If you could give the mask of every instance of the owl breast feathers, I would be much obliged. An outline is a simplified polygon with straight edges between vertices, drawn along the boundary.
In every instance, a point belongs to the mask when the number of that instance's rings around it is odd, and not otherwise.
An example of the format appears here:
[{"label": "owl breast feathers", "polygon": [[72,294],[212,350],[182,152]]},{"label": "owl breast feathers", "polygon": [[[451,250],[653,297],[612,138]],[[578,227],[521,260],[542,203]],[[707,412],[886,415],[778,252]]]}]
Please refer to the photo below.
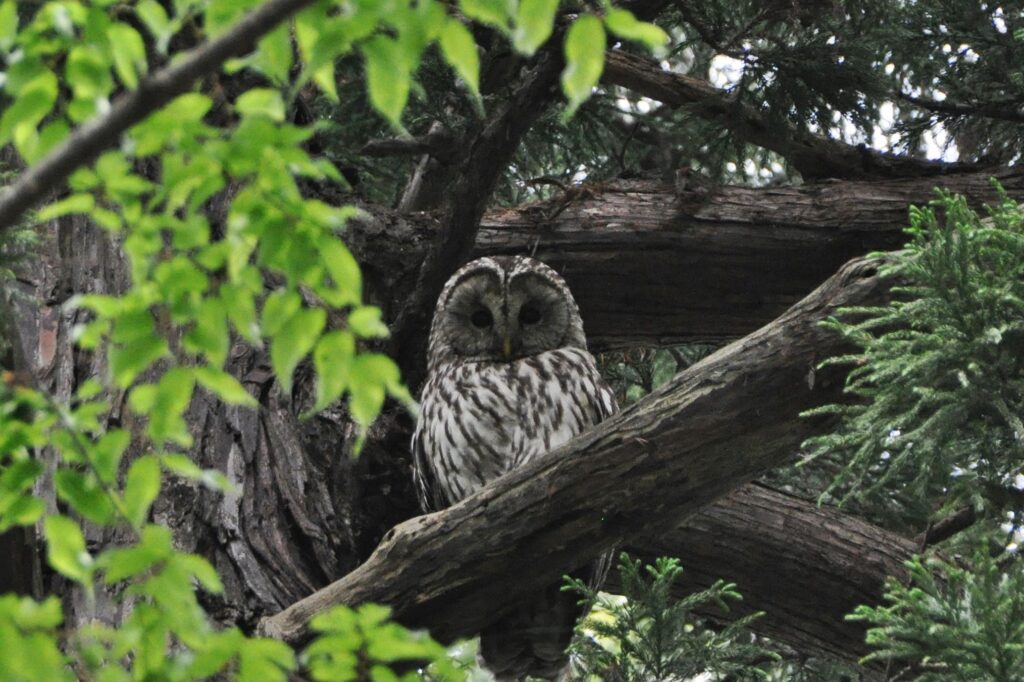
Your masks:
[{"label": "owl breast feathers", "polygon": [[[456,503],[504,473],[559,446],[617,411],[614,395],[602,379],[587,346],[578,308],[564,280],[550,267],[526,257],[494,257],[475,260],[457,271],[444,287],[435,311],[428,350],[428,375],[421,398],[421,411],[412,442],[414,473],[423,510],[436,510]],[[481,634],[481,651],[486,665],[501,679],[521,679],[527,675],[552,678],[558,675],[566,663],[565,652],[578,611],[573,597],[560,593],[556,584],[503,616]]]}]

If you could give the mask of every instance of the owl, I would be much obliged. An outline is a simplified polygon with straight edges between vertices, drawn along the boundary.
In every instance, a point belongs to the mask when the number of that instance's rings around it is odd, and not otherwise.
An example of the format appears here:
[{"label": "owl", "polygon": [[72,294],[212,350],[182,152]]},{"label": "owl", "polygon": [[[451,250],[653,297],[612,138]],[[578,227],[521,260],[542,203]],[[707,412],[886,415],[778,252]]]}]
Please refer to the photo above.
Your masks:
[{"label": "owl", "polygon": [[[446,282],[436,307],[429,338],[427,377],[422,394],[420,414],[412,441],[414,475],[423,510],[434,511],[456,503],[503,474],[558,447],[617,411],[615,395],[602,379],[588,347],[577,305],[564,280],[551,268],[536,260],[520,256],[480,258],[462,267]],[[582,615],[574,596],[562,592],[558,583],[527,599],[481,633],[480,658],[499,680],[520,680],[528,676],[555,679],[567,664],[566,650],[577,618]],[[604,557],[588,570],[591,584],[601,581],[608,557]]]}]

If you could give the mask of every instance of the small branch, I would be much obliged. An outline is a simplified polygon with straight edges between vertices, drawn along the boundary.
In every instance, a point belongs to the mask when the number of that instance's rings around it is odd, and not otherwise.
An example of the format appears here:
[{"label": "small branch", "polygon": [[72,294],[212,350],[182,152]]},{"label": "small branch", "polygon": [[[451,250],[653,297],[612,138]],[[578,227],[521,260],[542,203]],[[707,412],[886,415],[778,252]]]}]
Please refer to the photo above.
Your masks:
[{"label": "small branch", "polygon": [[964,507],[949,516],[929,525],[928,529],[914,538],[914,543],[918,545],[920,553],[930,546],[938,544],[946,540],[974,524],[977,518],[974,507]]},{"label": "small branch", "polygon": [[310,4],[313,0],[269,0],[238,21],[232,28],[217,38],[190,51],[182,58],[140,82],[138,88],[119,97],[108,113],[93,119],[72,132],[62,144],[24,172],[0,194],[0,231],[10,227],[24,212],[37,204],[54,189],[60,186],[74,170],[88,163],[105,150],[118,145],[121,134],[179,95],[187,92],[196,80],[213,71],[230,58],[244,54],[252,49],[258,39],[291,15]]},{"label": "small branch", "polygon": [[359,150],[359,154],[372,157],[411,156],[429,154],[443,161],[449,161],[456,155],[455,136],[449,131],[445,129],[440,129],[421,136],[403,139],[398,138],[371,140]]},{"label": "small branch", "polygon": [[769,121],[762,113],[713,86],[705,80],[662,70],[659,64],[652,60],[617,50],[606,52],[605,70],[602,79],[604,83],[623,87],[673,107],[688,106],[697,116],[720,123],[746,142],[777,152],[788,160],[807,180],[819,178],[885,178],[930,176],[938,174],[980,170],[976,165],[925,161],[879,152],[862,145],[852,145],[802,131],[791,125]]},{"label": "small branch", "polygon": [[899,99],[929,111],[951,117],[957,117],[978,116],[1018,123],[1024,123],[1024,102],[1010,100],[999,102],[980,102],[973,104],[969,104],[945,100],[941,101],[919,97],[904,93],[898,93]]}]

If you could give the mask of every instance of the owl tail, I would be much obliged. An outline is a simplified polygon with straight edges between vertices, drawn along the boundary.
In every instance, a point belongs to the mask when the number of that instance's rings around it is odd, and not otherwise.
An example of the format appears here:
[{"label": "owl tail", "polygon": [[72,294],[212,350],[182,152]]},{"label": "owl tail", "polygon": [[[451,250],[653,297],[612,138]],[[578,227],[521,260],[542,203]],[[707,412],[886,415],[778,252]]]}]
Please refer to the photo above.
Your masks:
[{"label": "owl tail", "polygon": [[577,603],[579,596],[561,591],[561,583],[555,583],[541,592],[526,597],[521,604],[482,631],[480,637],[480,656],[482,664],[493,673],[499,682],[518,682],[529,676],[552,680],[559,679],[568,662],[567,648],[572,637],[576,621],[584,612]]}]

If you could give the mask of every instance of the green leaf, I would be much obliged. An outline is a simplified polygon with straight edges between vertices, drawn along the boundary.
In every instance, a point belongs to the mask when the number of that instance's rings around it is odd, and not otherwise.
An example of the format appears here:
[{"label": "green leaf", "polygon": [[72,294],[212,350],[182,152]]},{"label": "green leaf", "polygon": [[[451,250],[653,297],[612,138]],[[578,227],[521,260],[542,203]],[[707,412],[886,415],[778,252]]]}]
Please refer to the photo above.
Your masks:
[{"label": "green leaf", "polygon": [[101,51],[94,46],[80,45],[71,49],[68,55],[65,69],[66,81],[71,87],[76,100],[86,101],[93,106],[98,98],[104,97],[113,89],[113,82],[109,72],[109,63]]},{"label": "green leaf", "polygon": [[291,29],[288,21],[283,24],[263,37],[258,44],[258,51],[248,60],[251,66],[264,74],[276,83],[287,84],[293,60]]},{"label": "green leaf", "polygon": [[335,69],[333,61],[321,66],[314,71],[312,77],[314,82],[318,85],[320,89],[332,102],[337,103],[340,101],[338,96],[335,75]]},{"label": "green leaf", "polygon": [[278,123],[285,121],[285,105],[280,93],[276,90],[264,88],[254,88],[247,91],[237,98],[235,106],[239,113],[245,116],[264,116]]},{"label": "green leaf", "polygon": [[508,35],[513,12],[514,3],[505,0],[460,0],[459,6],[463,13],[469,18],[494,27]]},{"label": "green leaf", "polygon": [[59,469],[54,475],[55,487],[59,497],[70,505],[73,510],[81,516],[96,524],[103,525],[108,524],[113,517],[114,509],[110,499],[100,485],[95,476],[69,469]]},{"label": "green leaf", "polygon": [[155,323],[149,310],[139,310],[120,315],[115,321],[111,338],[117,345],[111,346],[108,351],[110,370],[116,385],[121,388],[127,388],[139,374],[154,362],[168,353],[168,346],[166,340],[155,332]]},{"label": "green leaf", "polygon": [[242,385],[239,381],[226,372],[210,367],[200,367],[195,370],[195,376],[198,382],[226,402],[233,405],[243,405],[249,407],[258,407],[258,402]]},{"label": "green leaf", "polygon": [[517,12],[514,30],[512,36],[515,49],[528,56],[533,55],[540,46],[549,39],[553,30],[555,17],[560,0],[521,0]]},{"label": "green leaf", "polygon": [[592,15],[585,15],[578,18],[568,30],[564,47],[566,66],[561,78],[563,90],[569,100],[568,106],[563,115],[563,120],[570,119],[580,105],[587,100],[598,83],[603,69],[606,41],[604,29],[600,19]]},{"label": "green leaf", "polygon": [[37,460],[28,458],[15,461],[4,467],[0,476],[0,486],[4,491],[17,493],[29,490],[43,470],[43,464]]},{"label": "green leaf", "polygon": [[136,12],[139,18],[156,40],[157,44],[157,50],[162,54],[166,54],[168,44],[175,30],[164,8],[155,0],[141,0],[136,7]]},{"label": "green leaf", "polygon": [[397,395],[403,394],[404,390],[401,385],[399,371],[393,360],[383,354],[367,353],[358,356],[352,364],[349,409],[354,419],[365,428],[377,417],[383,405],[386,394],[389,391]]},{"label": "green leaf", "polygon": [[134,527],[141,527],[149,513],[150,506],[159,494],[161,481],[159,460],[155,456],[145,455],[132,463],[126,476],[123,497],[125,514]]},{"label": "green leaf", "polygon": [[472,93],[476,94],[479,90],[479,78],[480,62],[476,43],[470,31],[459,21],[455,19],[449,19],[446,23],[439,40],[442,53],[446,61],[466,84]]},{"label": "green leaf", "polygon": [[365,338],[382,338],[389,336],[389,330],[386,324],[381,319],[381,310],[374,306],[364,306],[356,309],[349,314],[347,321],[349,328],[358,336]]},{"label": "green leaf", "polygon": [[318,342],[314,352],[314,365],[317,377],[317,394],[313,412],[320,411],[339,398],[348,384],[352,363],[356,350],[355,336],[345,331],[334,331],[324,335]]},{"label": "green leaf", "polygon": [[292,317],[301,308],[301,299],[296,292],[283,289],[279,289],[268,296],[264,304],[261,316],[261,325],[264,333],[268,336],[272,337],[277,334],[286,321]]},{"label": "green leaf", "polygon": [[291,391],[293,372],[299,361],[311,351],[319,338],[326,322],[326,312],[321,309],[305,309],[296,313],[285,322],[274,336],[270,347],[272,366],[277,378],[287,393]]},{"label": "green leaf", "polygon": [[240,664],[237,678],[239,682],[275,682],[279,680],[283,682],[287,679],[287,672],[293,670],[295,666],[295,658],[292,649],[282,642],[266,639],[250,639],[243,642],[240,651]]},{"label": "green leaf", "polygon": [[225,363],[230,346],[230,339],[226,313],[223,302],[218,298],[205,298],[194,312],[194,325],[182,339],[183,347],[190,352],[204,354],[211,365],[219,368]]},{"label": "green leaf", "polygon": [[257,318],[253,293],[245,287],[234,284],[223,284],[220,290],[220,296],[230,320],[236,331],[246,340],[252,344],[258,346],[260,341],[260,331]]},{"label": "green leaf", "polygon": [[103,569],[104,580],[109,585],[140,574],[174,555],[171,530],[163,526],[148,524],[141,529],[139,541],[136,545],[124,548],[109,549],[97,558],[97,566]]},{"label": "green leaf", "polygon": [[176,553],[172,561],[186,572],[195,578],[198,583],[208,592],[215,594],[223,593],[223,585],[217,572],[211,564],[204,558],[194,554]]},{"label": "green leaf", "polygon": [[[186,447],[190,446],[192,441],[187,425],[182,417],[192,398],[195,378],[193,369],[180,367],[173,367],[165,373],[158,383],[152,396],[152,403],[149,410],[145,412],[149,417],[148,434],[159,445],[169,440]],[[141,396],[136,402],[142,401]]]},{"label": "green leaf", "polygon": [[408,54],[409,45],[382,35],[378,35],[363,44],[362,48],[366,63],[367,85],[369,97],[372,104],[394,127],[401,129],[401,115],[406,105],[411,85],[413,66]]},{"label": "green leaf", "polygon": [[51,110],[57,99],[58,89],[57,76],[51,71],[45,70],[19,89],[16,100],[6,108],[0,119],[0,145],[5,144],[11,140],[18,128],[33,129]]},{"label": "green leaf", "polygon": [[123,454],[130,442],[130,432],[124,429],[116,429],[106,433],[93,445],[93,463],[102,481],[106,483],[114,483],[116,479],[120,461]]},{"label": "green leaf", "polygon": [[18,20],[17,8],[16,3],[12,0],[5,0],[0,6],[0,51],[7,52],[13,45],[17,34]]},{"label": "green leaf", "polygon": [[325,288],[318,292],[328,304],[337,307],[342,307],[348,305],[356,305],[362,300],[362,282],[361,273],[358,263],[348,248],[339,239],[332,237],[328,237],[320,241],[318,250],[321,256],[321,260],[333,283],[333,288]]},{"label": "green leaf", "polygon": [[667,33],[659,27],[651,23],[639,21],[629,10],[614,8],[608,10],[605,16],[605,23],[609,31],[622,38],[639,42],[653,50],[664,47],[670,40]]},{"label": "green leaf", "polygon": [[44,522],[44,532],[47,542],[47,555],[50,566],[66,577],[89,588],[94,564],[92,556],[86,551],[85,539],[79,526],[69,518],[62,516],[48,516]]},{"label": "green leaf", "polygon": [[132,27],[124,23],[117,22],[110,25],[107,29],[110,47],[116,73],[124,85],[129,89],[135,89],[138,84],[139,76],[146,74],[148,67],[144,43],[140,34]]},{"label": "green leaf", "polygon": [[95,200],[93,194],[73,194],[73,195],[49,205],[40,210],[37,217],[41,221],[48,221],[61,216],[74,213],[79,214],[89,213],[94,208]]},{"label": "green leaf", "polygon": [[234,487],[223,473],[214,469],[204,470],[186,456],[179,454],[166,454],[161,457],[162,465],[173,474],[199,482],[209,489],[221,492],[230,492]]},{"label": "green leaf", "polygon": [[43,126],[37,134],[33,134],[30,129],[22,129],[28,131],[28,138],[31,142],[24,140],[20,142],[16,141],[19,151],[30,164],[37,162],[64,140],[70,132],[70,127],[64,119],[57,119]]}]

